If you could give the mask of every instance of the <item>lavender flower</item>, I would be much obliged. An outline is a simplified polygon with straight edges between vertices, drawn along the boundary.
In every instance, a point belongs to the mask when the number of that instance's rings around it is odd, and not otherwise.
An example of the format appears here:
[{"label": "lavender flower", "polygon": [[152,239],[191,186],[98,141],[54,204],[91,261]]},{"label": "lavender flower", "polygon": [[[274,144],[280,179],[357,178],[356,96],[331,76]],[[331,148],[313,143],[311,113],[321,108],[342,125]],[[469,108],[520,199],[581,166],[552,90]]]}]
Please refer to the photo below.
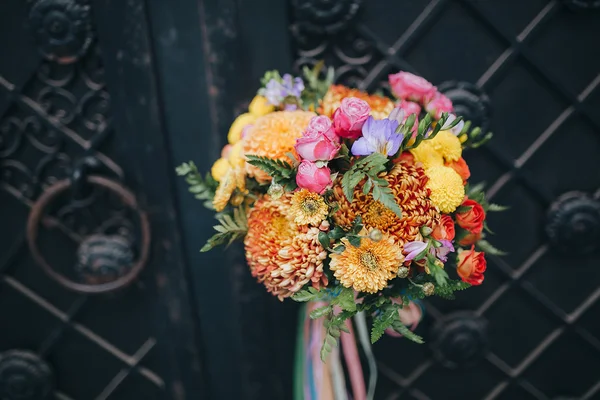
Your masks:
[{"label": "lavender flower", "polygon": [[355,141],[351,149],[353,155],[364,156],[378,152],[388,156],[393,156],[399,149],[404,137],[403,134],[395,133],[399,124],[397,120],[386,119],[380,120],[376,120],[372,117],[368,117],[362,128],[362,137]]},{"label": "lavender flower", "polygon": [[447,256],[449,252],[454,252],[455,250],[453,245],[451,241],[443,239],[438,241],[442,244],[441,245],[440,247],[431,248],[433,254],[440,260],[444,262],[446,262],[448,258],[448,256]]},{"label": "lavender flower", "polygon": [[404,252],[409,254],[405,257],[406,262],[412,260],[427,247],[427,243],[420,241],[411,241],[413,242],[406,243],[404,246]]},{"label": "lavender flower", "polygon": [[285,74],[281,80],[271,79],[259,93],[267,98],[267,101],[274,106],[280,106],[287,97],[291,97],[300,98],[301,94],[305,87],[302,79],[299,77],[294,78],[289,74]]}]

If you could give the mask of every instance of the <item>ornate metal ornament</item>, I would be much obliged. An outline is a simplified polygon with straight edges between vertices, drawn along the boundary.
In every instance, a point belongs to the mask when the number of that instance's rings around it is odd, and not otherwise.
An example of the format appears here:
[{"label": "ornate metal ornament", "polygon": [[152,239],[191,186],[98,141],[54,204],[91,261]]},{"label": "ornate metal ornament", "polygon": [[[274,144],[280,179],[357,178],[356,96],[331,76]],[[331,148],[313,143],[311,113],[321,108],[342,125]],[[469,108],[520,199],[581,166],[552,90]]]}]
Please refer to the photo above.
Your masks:
[{"label": "ornate metal ornament", "polygon": [[461,116],[468,121],[472,121],[474,126],[479,126],[484,131],[489,130],[490,112],[490,101],[488,96],[480,89],[472,83],[456,81],[448,81],[439,85],[438,89],[452,101],[454,108],[456,114]]},{"label": "ornate metal ornament", "polygon": [[553,247],[563,252],[573,253],[581,255],[593,252],[600,248],[600,199],[591,196],[585,193],[575,191],[563,194],[551,205],[547,217],[546,232]]},{"label": "ornate metal ornament", "polygon": [[44,400],[49,398],[54,388],[54,383],[53,374],[48,364],[32,352],[21,350],[9,350],[0,354],[0,399],[5,400]]},{"label": "ornate metal ornament", "polygon": [[319,35],[325,34],[329,35],[337,33],[346,28],[351,21],[356,17],[363,0],[292,0],[292,6],[295,17],[296,29]]},{"label": "ornate metal ornament", "polygon": [[85,283],[77,282],[56,271],[47,261],[41,253],[37,243],[39,226],[44,220],[44,213],[48,205],[61,194],[72,189],[73,184],[72,180],[67,179],[59,181],[47,188],[31,208],[27,226],[27,237],[30,250],[35,261],[43,268],[46,273],[62,285],[72,290],[85,293],[103,293],[122,288],[132,283],[137,277],[148,261],[150,246],[150,226],[146,213],[140,210],[136,199],[133,193],[119,183],[103,177],[91,175],[85,178],[87,183],[93,187],[99,187],[107,190],[119,198],[122,203],[138,214],[141,234],[138,258],[134,260],[133,251],[126,236],[120,235],[90,235],[81,241],[78,251],[78,262],[75,269]]},{"label": "ornate metal ornament", "polygon": [[600,9],[600,0],[562,0],[568,8],[575,10],[589,10]]},{"label": "ornate metal ornament", "polygon": [[29,14],[29,21],[40,51],[47,59],[62,64],[69,64],[75,62],[88,50],[93,38],[90,14],[90,6],[85,1],[67,0],[39,0],[33,4]]},{"label": "ornate metal ornament", "polygon": [[432,335],[433,339],[431,346],[434,356],[443,366],[452,369],[470,366],[477,363],[486,353],[488,344],[485,321],[471,312],[457,312],[444,316],[433,328]]}]

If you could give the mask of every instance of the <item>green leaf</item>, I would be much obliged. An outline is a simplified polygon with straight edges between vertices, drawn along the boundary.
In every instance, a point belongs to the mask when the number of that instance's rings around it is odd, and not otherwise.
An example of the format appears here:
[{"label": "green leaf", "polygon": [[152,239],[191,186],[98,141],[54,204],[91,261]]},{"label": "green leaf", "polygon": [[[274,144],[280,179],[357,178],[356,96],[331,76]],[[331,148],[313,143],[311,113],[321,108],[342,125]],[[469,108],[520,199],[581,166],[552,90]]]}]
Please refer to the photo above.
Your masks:
[{"label": "green leaf", "polygon": [[419,344],[423,344],[424,342],[423,338],[416,334],[412,332],[409,328],[405,326],[403,322],[398,318],[398,319],[393,322],[392,327],[396,332],[402,335],[406,338],[410,340]]},{"label": "green leaf", "polygon": [[455,211],[456,214],[460,214],[465,213],[469,211],[474,207],[470,206],[466,206],[460,205],[462,206],[457,207]]},{"label": "green leaf", "polygon": [[349,236],[347,237],[351,245],[355,247],[360,247],[361,242],[361,238],[358,236]]},{"label": "green leaf", "polygon": [[351,202],[353,201],[353,195],[355,187],[357,186],[364,177],[364,172],[357,170],[355,165],[349,170],[345,172],[342,178],[341,182],[343,191],[348,201]]},{"label": "green leaf", "polygon": [[339,226],[336,226],[336,227],[331,230],[330,230],[328,234],[331,240],[337,240],[343,237],[345,234],[344,230]]},{"label": "green leaf", "polygon": [[447,272],[442,268],[436,265],[432,262],[428,262],[428,266],[430,271],[430,275],[434,278],[438,286],[444,286],[447,284],[447,280],[449,279]]},{"label": "green leaf", "polygon": [[201,248],[200,252],[206,252],[217,246],[227,242],[228,245],[235,240],[243,238],[248,230],[247,219],[244,209],[235,207],[233,216],[228,214],[217,214],[215,217],[220,224],[213,227],[218,232],[208,239],[207,243]]},{"label": "green leaf", "polygon": [[321,348],[320,355],[322,361],[325,362],[327,356],[331,351],[333,347],[337,344],[337,340],[340,336],[342,331],[347,331],[344,326],[347,319],[353,316],[355,312],[342,311],[341,313],[337,315],[329,314],[329,316],[323,323],[326,331],[325,334],[325,339]]},{"label": "green leaf", "polygon": [[215,192],[218,186],[218,182],[213,179],[210,173],[206,173],[204,179],[193,162],[190,162],[182,164],[176,168],[176,173],[180,176],[184,176],[189,186],[189,191],[194,194],[195,199],[205,200],[205,206],[210,209],[213,209],[212,204],[212,199],[214,198]]},{"label": "green leaf", "polygon": [[286,184],[287,183],[295,183],[295,169],[291,164],[284,160],[272,159],[265,157],[253,155],[246,155],[248,163],[259,168],[268,174],[278,183]]},{"label": "green leaf", "polygon": [[510,207],[508,206],[504,206],[493,203],[490,203],[487,207],[487,211],[495,212],[499,212],[504,211],[510,209]]},{"label": "green leaf", "polygon": [[375,182],[373,189],[373,198],[378,201],[379,201],[386,207],[396,214],[397,218],[402,218],[402,211],[397,203],[392,191],[388,186],[382,186]]},{"label": "green leaf", "polygon": [[404,124],[404,129],[405,133],[407,133],[411,131],[413,127],[416,120],[416,114],[412,114],[408,116]]},{"label": "green leaf", "polygon": [[323,293],[312,287],[307,288],[309,289],[303,290],[302,290],[292,295],[292,300],[299,302],[316,301],[320,300],[324,295]]},{"label": "green leaf", "polygon": [[389,305],[386,307],[381,309],[381,313],[373,318],[373,324],[371,334],[371,343],[377,342],[383,335],[386,329],[390,328],[393,325],[394,321],[399,320],[398,309],[398,305]]},{"label": "green leaf", "polygon": [[310,317],[312,319],[317,319],[329,314],[333,311],[333,309],[332,305],[328,305],[326,306],[320,307],[312,311],[311,310]]},{"label": "green leaf", "polygon": [[318,239],[322,247],[326,249],[329,248],[330,243],[330,239],[327,233],[320,231],[318,235]]},{"label": "green leaf", "polygon": [[476,243],[476,247],[480,250],[488,254],[500,256],[506,255],[507,253],[500,250],[496,248],[491,244],[485,240],[480,240]]},{"label": "green leaf", "polygon": [[336,246],[333,250],[334,253],[340,254],[344,251],[346,247],[343,245],[340,245]]},{"label": "green leaf", "polygon": [[340,306],[344,311],[348,311],[353,312],[357,310],[356,305],[354,298],[354,290],[347,288],[343,288],[339,295],[332,300],[332,304]]},{"label": "green leaf", "polygon": [[434,295],[450,300],[454,299],[454,292],[464,290],[472,286],[468,283],[464,282],[460,280],[449,280],[446,285],[440,286],[436,286],[434,290]]}]

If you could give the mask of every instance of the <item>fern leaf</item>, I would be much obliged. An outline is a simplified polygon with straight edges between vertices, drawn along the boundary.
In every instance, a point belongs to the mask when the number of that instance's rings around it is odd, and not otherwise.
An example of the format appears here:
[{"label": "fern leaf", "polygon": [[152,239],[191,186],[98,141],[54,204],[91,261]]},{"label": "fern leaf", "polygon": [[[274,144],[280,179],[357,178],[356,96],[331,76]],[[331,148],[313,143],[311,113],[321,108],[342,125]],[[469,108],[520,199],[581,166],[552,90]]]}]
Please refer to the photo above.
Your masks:
[{"label": "fern leaf", "polygon": [[423,338],[413,332],[407,327],[406,327],[402,321],[398,318],[393,322],[392,327],[396,332],[402,335],[406,338],[414,342],[421,344],[425,343],[424,342]]},{"label": "fern leaf", "polygon": [[383,186],[376,182],[374,182],[373,189],[373,198],[378,201],[379,201],[386,207],[396,214],[397,218],[402,218],[402,211],[397,203],[392,191],[388,186]]},{"label": "fern leaf", "polygon": [[395,305],[390,305],[383,309],[381,314],[380,314],[374,318],[371,333],[371,343],[374,343],[380,339],[383,335],[386,329],[392,326],[395,320],[399,319],[398,311],[398,307]]}]

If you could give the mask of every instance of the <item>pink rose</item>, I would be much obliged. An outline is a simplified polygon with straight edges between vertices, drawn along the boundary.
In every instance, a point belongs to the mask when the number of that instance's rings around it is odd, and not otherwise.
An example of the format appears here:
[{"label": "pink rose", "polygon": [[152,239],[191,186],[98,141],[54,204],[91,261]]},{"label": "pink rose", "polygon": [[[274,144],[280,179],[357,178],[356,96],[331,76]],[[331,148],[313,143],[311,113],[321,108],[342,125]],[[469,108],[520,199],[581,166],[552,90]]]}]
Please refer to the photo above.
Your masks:
[{"label": "pink rose", "polygon": [[436,92],[436,88],[431,83],[425,79],[416,75],[402,71],[388,76],[389,82],[393,92],[397,97],[404,100],[406,99],[420,102],[424,102],[433,97]]},{"label": "pink rose", "polygon": [[335,142],[339,142],[339,137],[335,133],[332,122],[329,117],[323,115],[312,118],[303,134],[304,137],[316,137],[324,135],[330,140]]},{"label": "pink rose", "polygon": [[452,103],[450,99],[444,95],[439,92],[435,94],[434,98],[425,105],[426,111],[432,114],[436,119],[440,118],[443,112],[453,112],[453,107]]},{"label": "pink rose", "polygon": [[328,167],[317,167],[316,163],[304,160],[299,164],[296,178],[296,182],[299,187],[321,194],[325,192],[326,189],[332,185],[331,172]]},{"label": "pink rose", "polygon": [[297,139],[296,142],[295,148],[300,157],[304,160],[313,161],[328,161],[334,158],[340,149],[341,146],[338,141],[332,141],[324,134],[322,133],[315,137],[305,136]]},{"label": "pink rose", "polygon": [[361,131],[362,127],[369,116],[371,111],[368,103],[360,99],[352,97],[348,97],[343,99],[339,108],[333,113],[333,126],[338,136],[345,138],[355,139],[361,136]]},{"label": "pink rose", "polygon": [[412,114],[416,114],[417,118],[418,117],[421,111],[421,106],[417,103],[411,101],[403,100],[402,100],[399,105],[401,109],[405,111],[406,118]]}]

